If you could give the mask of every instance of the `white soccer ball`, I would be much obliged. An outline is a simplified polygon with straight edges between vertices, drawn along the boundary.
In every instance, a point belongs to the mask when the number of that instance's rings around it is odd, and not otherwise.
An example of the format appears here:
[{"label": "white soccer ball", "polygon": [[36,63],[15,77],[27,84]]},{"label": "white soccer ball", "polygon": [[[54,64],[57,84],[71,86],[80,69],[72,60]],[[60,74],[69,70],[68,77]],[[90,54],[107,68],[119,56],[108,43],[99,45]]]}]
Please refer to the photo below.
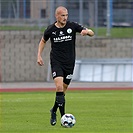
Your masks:
[{"label": "white soccer ball", "polygon": [[61,125],[64,127],[69,128],[74,126],[76,122],[76,121],[75,117],[71,114],[64,114],[61,119]]}]

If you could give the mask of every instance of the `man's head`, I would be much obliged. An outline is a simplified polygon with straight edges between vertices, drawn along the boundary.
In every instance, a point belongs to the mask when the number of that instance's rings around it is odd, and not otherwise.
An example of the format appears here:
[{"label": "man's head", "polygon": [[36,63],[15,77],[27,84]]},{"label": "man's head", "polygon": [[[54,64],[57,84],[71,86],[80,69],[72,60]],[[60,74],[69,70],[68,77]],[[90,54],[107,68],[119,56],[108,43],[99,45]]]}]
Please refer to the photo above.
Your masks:
[{"label": "man's head", "polygon": [[61,25],[65,25],[67,21],[68,17],[68,12],[66,8],[62,6],[60,6],[56,9],[55,14],[55,15],[57,22],[61,24]]}]

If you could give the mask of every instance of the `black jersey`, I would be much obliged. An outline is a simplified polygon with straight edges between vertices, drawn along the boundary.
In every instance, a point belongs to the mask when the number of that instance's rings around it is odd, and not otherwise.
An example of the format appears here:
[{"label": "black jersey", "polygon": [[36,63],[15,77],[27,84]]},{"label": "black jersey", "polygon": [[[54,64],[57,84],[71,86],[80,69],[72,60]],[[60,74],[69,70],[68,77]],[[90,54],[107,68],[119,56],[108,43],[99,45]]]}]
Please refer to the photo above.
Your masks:
[{"label": "black jersey", "polygon": [[52,60],[55,60],[65,64],[68,63],[74,63],[75,61],[75,44],[76,36],[76,32],[80,32],[82,31],[84,27],[80,25],[79,24],[74,22],[69,22],[69,20],[63,28],[57,28],[55,25],[55,23],[47,27],[47,28],[44,33],[44,36],[43,37],[46,42],[50,37],[51,45],[50,59]]}]

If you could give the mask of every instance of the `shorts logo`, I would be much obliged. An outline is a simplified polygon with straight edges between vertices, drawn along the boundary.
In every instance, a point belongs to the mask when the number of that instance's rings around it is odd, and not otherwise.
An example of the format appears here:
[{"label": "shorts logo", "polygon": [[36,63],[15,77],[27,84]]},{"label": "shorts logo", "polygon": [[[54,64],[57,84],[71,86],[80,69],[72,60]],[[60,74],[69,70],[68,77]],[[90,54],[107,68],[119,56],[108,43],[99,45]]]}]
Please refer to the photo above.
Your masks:
[{"label": "shorts logo", "polygon": [[70,29],[67,29],[67,33],[70,33],[68,34],[72,33],[72,29],[68,28]]},{"label": "shorts logo", "polygon": [[71,74],[69,75],[67,75],[66,79],[72,79],[73,75]]},{"label": "shorts logo", "polygon": [[53,72],[52,76],[53,75],[54,78],[56,76],[56,72]]}]

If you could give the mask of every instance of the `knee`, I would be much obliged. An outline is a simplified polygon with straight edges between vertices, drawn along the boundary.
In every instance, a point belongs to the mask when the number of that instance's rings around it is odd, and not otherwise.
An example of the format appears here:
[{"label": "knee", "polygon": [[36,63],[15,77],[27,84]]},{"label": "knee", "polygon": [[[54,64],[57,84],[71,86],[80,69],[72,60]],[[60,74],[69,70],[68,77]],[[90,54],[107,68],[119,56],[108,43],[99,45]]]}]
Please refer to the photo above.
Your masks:
[{"label": "knee", "polygon": [[56,87],[56,91],[59,92],[63,92],[63,85],[57,84]]},{"label": "knee", "polygon": [[63,86],[64,93],[65,93],[68,87],[68,85],[64,83]]}]

